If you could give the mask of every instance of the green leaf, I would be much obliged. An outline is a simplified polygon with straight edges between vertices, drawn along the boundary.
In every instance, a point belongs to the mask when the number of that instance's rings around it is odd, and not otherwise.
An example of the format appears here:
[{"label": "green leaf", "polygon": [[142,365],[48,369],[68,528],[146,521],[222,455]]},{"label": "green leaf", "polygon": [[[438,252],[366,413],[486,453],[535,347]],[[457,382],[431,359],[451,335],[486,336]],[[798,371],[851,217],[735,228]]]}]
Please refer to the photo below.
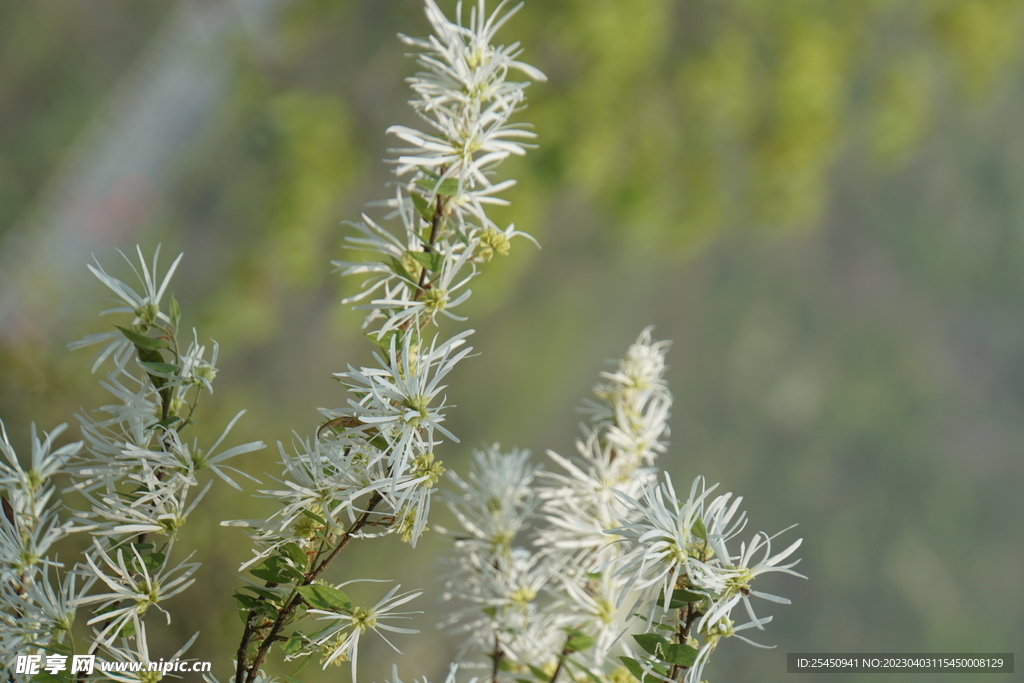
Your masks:
[{"label": "green leaf", "polygon": [[693,665],[698,653],[697,649],[685,644],[673,643],[669,643],[661,647],[662,652],[660,656],[663,661],[671,664],[689,667]]},{"label": "green leaf", "polygon": [[514,663],[508,659],[503,657],[499,660],[498,667],[500,671],[510,672],[514,671],[516,667]]},{"label": "green leaf", "polygon": [[241,588],[240,590],[246,590],[251,592],[257,596],[262,598],[272,604],[277,604],[281,602],[283,596],[273,590],[254,585],[248,585]]},{"label": "green leaf", "polygon": [[469,242],[468,239],[456,223],[453,227],[455,233],[464,245],[469,246]]},{"label": "green leaf", "polygon": [[707,532],[704,524],[702,520],[698,517],[695,521],[692,527],[691,531],[694,536],[702,540],[707,540]]},{"label": "green leaf", "polygon": [[[667,607],[669,609],[678,609],[683,607],[689,603],[701,602],[709,596],[684,589],[674,589],[672,595],[671,599]],[[664,607],[666,606],[664,600],[664,593],[659,599],[659,603]]]},{"label": "green leaf", "polygon": [[181,312],[179,304],[173,294],[170,296],[169,315],[172,327],[176,329],[178,328],[181,316]]},{"label": "green leaf", "polygon": [[689,603],[702,601],[708,597],[707,595],[700,593],[683,589],[676,589],[673,591],[672,600],[674,602],[684,602]]},{"label": "green leaf", "polygon": [[117,631],[116,636],[120,638],[130,639],[136,635],[136,628],[134,622],[128,621]]},{"label": "green leaf", "polygon": [[383,435],[378,434],[373,438],[368,441],[369,444],[381,451],[387,451],[390,447],[386,439]]},{"label": "green leaf", "polygon": [[422,266],[433,272],[439,272],[443,266],[444,260],[444,255],[436,252],[410,251],[407,253]]},{"label": "green leaf", "polygon": [[393,272],[401,278],[412,284],[416,284],[419,281],[409,273],[398,259],[391,257],[391,263]]},{"label": "green leaf", "polygon": [[448,178],[441,182],[437,189],[437,194],[449,196],[457,193],[459,189],[459,182],[457,178]]},{"label": "green leaf", "polygon": [[295,543],[291,542],[281,547],[281,554],[291,559],[294,564],[304,570],[308,561],[308,558],[305,552]]},{"label": "green leaf", "polygon": [[302,572],[293,566],[291,561],[281,556],[275,556],[265,560],[258,566],[250,570],[250,573],[262,580],[274,583],[290,583],[304,578]]},{"label": "green leaf", "polygon": [[162,553],[150,553],[152,554],[142,555],[142,562],[146,569],[151,571],[158,568],[163,565],[166,559],[166,554]]},{"label": "green leaf", "polygon": [[570,637],[567,642],[565,648],[571,652],[582,652],[592,647],[596,640],[590,636],[582,635]]},{"label": "green leaf", "polygon": [[310,606],[316,609],[322,609],[337,612],[350,609],[352,604],[347,595],[336,588],[320,584],[311,584],[296,587],[297,592],[303,597]]},{"label": "green leaf", "polygon": [[309,518],[317,522],[324,527],[330,527],[326,519],[307,509],[300,510],[300,514]]},{"label": "green leaf", "polygon": [[594,638],[577,629],[571,628],[564,629],[568,636],[564,649],[569,652],[579,652],[584,651],[593,646],[595,642]]},{"label": "green leaf", "polygon": [[240,609],[247,612],[256,608],[260,602],[258,598],[243,593],[235,592],[233,595]]},{"label": "green leaf", "polygon": [[635,659],[628,657],[620,656],[619,659],[635,679],[642,680],[644,673],[642,667]]},{"label": "green leaf", "polygon": [[532,665],[528,665],[529,670],[531,671],[537,680],[546,682],[550,681],[550,676],[542,670],[537,667]]},{"label": "green leaf", "polygon": [[412,203],[421,217],[428,222],[432,222],[433,218],[433,213],[431,205],[423,196],[413,191],[411,194]]},{"label": "green leaf", "polygon": [[634,640],[648,653],[657,656],[659,647],[669,642],[661,635],[653,633],[645,633],[641,634],[633,635]]},{"label": "green leaf", "polygon": [[137,347],[141,349],[152,350],[157,350],[170,348],[167,340],[150,337],[142,334],[130,329],[115,325],[116,328],[121,331],[123,335]]},{"label": "green leaf", "polygon": [[376,332],[370,332],[365,335],[369,340],[384,350],[389,352],[392,338],[398,337],[396,340],[396,348],[400,348],[402,339],[402,330],[390,330],[382,335],[380,335]]},{"label": "green leaf", "polygon": [[155,423],[155,426],[158,426],[167,429],[179,422],[181,422],[181,418],[177,416],[172,415],[162,419]]},{"label": "green leaf", "polygon": [[168,375],[176,375],[179,371],[179,366],[173,364],[161,362],[149,362],[141,361],[140,364],[150,371],[157,373]]},{"label": "green leaf", "polygon": [[282,652],[286,655],[294,655],[300,653],[304,645],[304,639],[300,633],[294,633],[289,637],[287,638],[281,646]]}]

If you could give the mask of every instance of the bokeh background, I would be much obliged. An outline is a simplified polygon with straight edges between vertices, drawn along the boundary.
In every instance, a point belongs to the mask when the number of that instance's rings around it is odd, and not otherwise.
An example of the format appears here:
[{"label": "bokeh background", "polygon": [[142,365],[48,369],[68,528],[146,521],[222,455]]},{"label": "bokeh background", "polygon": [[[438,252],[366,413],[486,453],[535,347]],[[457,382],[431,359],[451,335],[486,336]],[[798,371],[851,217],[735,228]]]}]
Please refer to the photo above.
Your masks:
[{"label": "bokeh background", "polygon": [[[1001,0],[533,0],[501,33],[551,78],[531,88],[527,119],[539,133],[540,149],[503,167],[502,175],[520,179],[499,219],[537,236],[541,251],[522,241],[477,280],[467,310],[480,355],[463,364],[450,381],[451,427],[463,439],[442,456],[446,466],[462,468],[472,447],[488,442],[570,452],[580,417],[574,410],[600,370],[648,325],[673,341],[669,379],[675,395],[671,448],[661,464],[684,481],[699,473],[746,497],[753,527],[776,531],[798,521],[807,580],[769,577],[761,588],[793,597],[764,635],[775,651],[728,642],[705,673],[712,681],[784,681],[786,651],[1008,652],[1024,643],[1024,136],[1024,1]],[[343,219],[357,217],[365,202],[385,195],[387,125],[413,122],[403,79],[415,70],[394,34],[428,32],[418,0],[53,1],[0,3],[0,418],[24,452],[31,420],[48,429],[104,402],[83,352],[71,353],[64,344],[107,325],[95,318],[105,294],[84,268],[92,253],[113,273],[129,273],[116,251],[163,244],[165,261],[186,252],[173,288],[190,324],[221,344],[221,372],[201,425],[212,435],[242,406],[249,410],[236,435],[275,443],[316,429],[319,407],[344,404],[330,373],[367,360],[371,346],[358,334],[359,317],[337,303],[354,286],[331,275],[329,259],[342,257]],[[222,486],[204,501],[185,532],[204,564],[199,585],[175,601],[172,627],[153,626],[156,654],[167,657],[198,628],[203,633],[191,652],[225,678],[241,627],[230,594],[248,547],[243,535],[216,522],[268,513],[263,503]],[[433,533],[414,551],[392,539],[356,548],[337,577],[385,576],[424,590],[420,636],[400,639],[402,677],[441,676],[455,647],[437,628],[435,562],[446,543]],[[362,680],[384,680],[394,654],[378,639],[360,656]],[[250,456],[244,467],[255,474],[275,471],[274,447]],[[302,673],[309,682],[347,679],[346,669]],[[880,683],[900,676],[846,676]]]}]

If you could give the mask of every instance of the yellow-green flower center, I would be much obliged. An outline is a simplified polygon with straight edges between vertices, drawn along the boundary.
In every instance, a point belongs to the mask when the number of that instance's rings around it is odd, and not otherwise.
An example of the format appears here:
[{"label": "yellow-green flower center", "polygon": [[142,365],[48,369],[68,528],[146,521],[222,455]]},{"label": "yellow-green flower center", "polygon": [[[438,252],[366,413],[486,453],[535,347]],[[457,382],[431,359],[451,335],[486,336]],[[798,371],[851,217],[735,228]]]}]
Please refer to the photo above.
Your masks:
[{"label": "yellow-green flower center", "polygon": [[352,613],[352,624],[362,632],[375,628],[377,621],[376,617],[371,610],[358,606],[353,608]]},{"label": "yellow-green flower center", "polygon": [[415,458],[412,463],[412,475],[415,477],[426,477],[420,485],[428,488],[434,486],[441,477],[445,471],[441,461],[434,462],[434,453],[426,453]]}]

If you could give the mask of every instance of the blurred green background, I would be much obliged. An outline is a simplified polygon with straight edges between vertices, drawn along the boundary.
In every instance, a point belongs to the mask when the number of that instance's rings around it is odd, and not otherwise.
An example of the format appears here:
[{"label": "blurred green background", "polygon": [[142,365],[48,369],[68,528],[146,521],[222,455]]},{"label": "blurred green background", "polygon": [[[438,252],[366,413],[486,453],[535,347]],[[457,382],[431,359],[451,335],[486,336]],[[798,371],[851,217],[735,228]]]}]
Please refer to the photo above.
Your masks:
[{"label": "blurred green background", "polygon": [[[669,378],[675,394],[672,447],[661,464],[684,481],[699,473],[747,497],[753,528],[773,532],[798,521],[807,581],[772,577],[761,588],[793,597],[763,637],[778,649],[759,651],[737,641],[722,646],[705,675],[712,681],[784,681],[787,652],[1008,652],[1024,642],[1024,136],[1024,2],[1012,0],[533,0],[498,36],[524,42],[524,58],[549,74],[520,118],[535,124],[541,148],[500,170],[520,180],[498,218],[538,237],[541,251],[521,240],[477,280],[467,310],[479,353],[450,377],[451,427],[463,440],[441,456],[447,466],[463,468],[470,448],[486,442],[570,452],[580,416],[573,410],[601,370],[649,323],[672,345]],[[366,201],[385,196],[387,125],[413,122],[403,78],[415,71],[394,34],[428,32],[417,0],[58,1],[0,3],[0,416],[23,453],[31,420],[48,429],[105,400],[88,371],[88,354],[65,351],[65,343],[101,329],[102,290],[84,268],[93,253],[111,273],[129,276],[115,249],[164,245],[165,261],[186,252],[173,288],[190,324],[221,343],[221,373],[201,419],[214,436],[237,409],[249,408],[235,435],[275,443],[316,428],[319,408],[343,405],[345,398],[329,374],[370,357],[355,314],[336,303],[356,286],[331,275],[329,259],[342,257],[343,220],[357,217]],[[168,656],[198,628],[203,633],[191,652],[225,678],[241,627],[229,593],[249,549],[243,534],[216,522],[269,513],[261,502],[222,486],[205,500],[185,531],[204,564],[199,585],[174,602],[173,626],[152,625],[155,655]],[[393,539],[357,547],[337,577],[385,576],[424,590],[419,636],[400,639],[402,676],[442,676],[455,645],[436,629],[434,561],[446,544],[433,533],[414,552]],[[377,638],[360,657],[362,681],[389,676],[392,652]],[[257,474],[276,470],[274,447],[250,457],[245,468]],[[311,682],[348,678],[345,669],[320,674],[313,665],[302,675]],[[847,675],[844,680],[881,682],[901,677]]]}]

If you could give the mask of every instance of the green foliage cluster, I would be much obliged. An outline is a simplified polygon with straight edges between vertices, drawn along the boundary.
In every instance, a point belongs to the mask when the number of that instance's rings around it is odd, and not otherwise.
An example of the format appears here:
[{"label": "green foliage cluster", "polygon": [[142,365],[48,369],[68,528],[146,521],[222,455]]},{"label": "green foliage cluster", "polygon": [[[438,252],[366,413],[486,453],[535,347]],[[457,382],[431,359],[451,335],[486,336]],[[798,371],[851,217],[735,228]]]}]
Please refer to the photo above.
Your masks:
[{"label": "green foliage cluster", "polygon": [[772,230],[815,224],[828,200],[828,178],[835,162],[853,146],[868,146],[879,161],[889,165],[906,160],[933,124],[943,95],[952,88],[978,98],[989,92],[996,76],[1020,58],[1024,6],[1012,0],[972,2],[741,0],[719,2],[664,0],[582,0],[542,4],[532,9],[531,21],[543,29],[539,41],[550,56],[551,85],[558,95],[540,99],[533,116],[545,134],[545,151],[540,156],[556,186],[575,185],[613,214],[623,236],[647,233],[650,241],[686,247],[723,227],[753,225]]}]

